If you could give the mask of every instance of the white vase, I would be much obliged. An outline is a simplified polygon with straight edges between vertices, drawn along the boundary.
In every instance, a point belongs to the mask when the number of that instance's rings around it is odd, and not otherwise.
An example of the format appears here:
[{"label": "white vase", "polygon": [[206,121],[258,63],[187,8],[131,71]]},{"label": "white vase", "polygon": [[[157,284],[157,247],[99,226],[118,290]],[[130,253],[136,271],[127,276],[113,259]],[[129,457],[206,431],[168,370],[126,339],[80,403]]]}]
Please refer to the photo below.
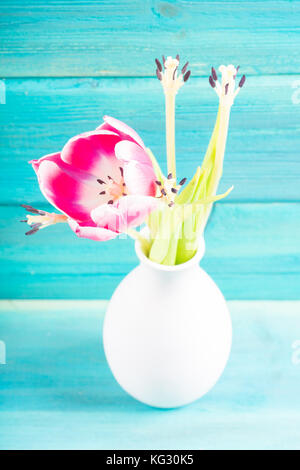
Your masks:
[{"label": "white vase", "polygon": [[128,274],[113,294],[105,317],[103,333],[104,348],[107,360],[114,376],[123,389],[136,399],[151,406],[162,408],[172,408],[188,404],[200,398],[212,388],[222,374],[230,353],[232,336],[231,320],[224,297],[214,282],[198,264],[204,253],[204,242],[202,238],[198,251],[194,257],[186,263],[175,266],[164,266],[151,262],[142,252],[137,241],[136,252],[141,264]]}]

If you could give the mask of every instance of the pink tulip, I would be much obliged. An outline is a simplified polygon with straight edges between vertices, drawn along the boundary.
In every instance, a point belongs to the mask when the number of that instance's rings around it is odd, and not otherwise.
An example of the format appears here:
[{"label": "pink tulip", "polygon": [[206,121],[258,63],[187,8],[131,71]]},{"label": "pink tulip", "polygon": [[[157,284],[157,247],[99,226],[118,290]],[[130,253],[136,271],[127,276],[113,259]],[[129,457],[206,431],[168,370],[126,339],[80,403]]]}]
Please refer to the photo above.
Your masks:
[{"label": "pink tulip", "polygon": [[158,200],[154,197],[156,192],[155,175],[151,161],[147,153],[143,142],[136,132],[125,124],[111,117],[105,116],[103,124],[94,131],[83,133],[70,139],[60,153],[50,154],[38,160],[34,160],[30,162],[36,172],[41,190],[43,194],[51,204],[68,216],[68,221],[71,228],[78,236],[100,241],[110,240],[131,227],[135,227],[141,224],[153,209],[157,208]]}]

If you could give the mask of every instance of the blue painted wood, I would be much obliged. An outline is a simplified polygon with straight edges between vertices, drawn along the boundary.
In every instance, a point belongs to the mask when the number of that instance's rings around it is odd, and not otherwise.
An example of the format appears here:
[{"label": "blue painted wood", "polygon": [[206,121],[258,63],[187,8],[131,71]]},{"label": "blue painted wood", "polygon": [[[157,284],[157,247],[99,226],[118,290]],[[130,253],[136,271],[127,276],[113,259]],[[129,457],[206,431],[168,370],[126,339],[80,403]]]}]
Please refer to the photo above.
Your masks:
[{"label": "blue painted wood", "polygon": [[130,397],[115,382],[105,360],[100,333],[105,307],[103,303],[51,303],[47,302],[11,302],[0,305],[0,339],[6,343],[7,363],[0,366],[0,449],[250,449],[300,449],[299,358],[296,341],[300,339],[300,302],[229,302],[233,322],[233,347],[229,362],[221,379],[211,392],[192,405],[175,410],[158,410],[141,404]]},{"label": "blue painted wood", "polygon": [[[136,263],[131,241],[123,241],[100,245],[90,241],[79,240],[63,227],[54,227],[27,240],[16,220],[22,217],[17,205],[24,202],[36,205],[44,204],[33,173],[26,161],[60,149],[69,137],[97,126],[103,114],[110,114],[123,120],[136,129],[164,165],[164,126],[162,93],[154,75],[153,59],[162,53],[174,55],[178,50],[183,58],[190,59],[193,74],[191,80],[177,96],[177,150],[179,175],[190,177],[203,157],[215,118],[216,98],[206,83],[211,63],[239,63],[248,77],[246,85],[236,102],[233,110],[221,191],[234,184],[235,189],[228,199],[218,206],[207,232],[207,255],[202,264],[216,280],[228,298],[251,299],[299,299],[299,205],[299,189],[300,165],[298,156],[300,107],[299,102],[299,35],[300,1],[247,1],[131,0],[74,1],[52,0],[46,1],[2,0],[0,8],[0,76],[5,77],[6,105],[0,105],[0,154],[1,280],[0,297],[43,298],[108,298],[120,280]],[[273,206],[272,202],[286,203]]]},{"label": "blue painted wood", "polygon": [[[17,222],[24,217],[23,209],[12,206],[0,207],[1,268],[0,281],[0,297],[5,298],[47,298],[108,299],[120,281],[137,263],[133,243],[130,239],[120,239],[102,243],[77,238],[67,225],[62,224],[45,229],[30,237],[25,237],[26,225]],[[202,265],[218,284],[227,299],[300,299],[300,204],[225,204],[221,202],[216,205],[206,232],[206,253]]]},{"label": "blue painted wood", "polygon": [[[162,89],[156,79],[76,79],[6,80],[6,105],[0,106],[0,186],[0,203],[23,203],[39,204],[43,199],[38,187],[34,173],[27,161],[60,150],[69,138],[76,134],[95,128],[101,121],[104,114],[112,115],[126,122],[137,130],[165,168],[164,106]],[[233,106],[221,192],[234,184],[235,189],[225,201],[299,201],[300,160],[296,150],[300,148],[300,135],[298,131],[300,118],[300,104],[293,104],[292,99],[297,89],[293,89],[297,76],[275,76],[271,77],[253,77],[248,80]],[[217,98],[206,79],[192,78],[179,93],[177,101],[177,147],[178,175],[191,177],[202,160],[213,128],[217,109]],[[10,184],[13,175],[14,184]]]},{"label": "blue painted wood", "polygon": [[242,63],[248,74],[298,73],[300,66],[299,41],[300,1],[236,1],[142,0],[103,0],[96,2],[92,0],[63,1],[49,0],[2,0],[0,10],[0,41],[1,47],[0,76],[154,76],[153,58],[163,54],[174,54],[178,52],[191,63],[195,75],[205,75],[212,62]]}]

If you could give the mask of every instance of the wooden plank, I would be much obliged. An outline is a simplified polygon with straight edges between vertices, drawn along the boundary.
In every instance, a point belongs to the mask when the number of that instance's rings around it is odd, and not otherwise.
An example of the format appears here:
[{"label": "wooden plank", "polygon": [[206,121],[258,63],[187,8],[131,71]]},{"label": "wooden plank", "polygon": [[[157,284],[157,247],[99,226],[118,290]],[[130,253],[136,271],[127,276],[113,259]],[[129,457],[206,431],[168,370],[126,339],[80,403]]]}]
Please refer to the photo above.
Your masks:
[{"label": "wooden plank", "polygon": [[27,76],[154,76],[153,60],[156,56],[180,53],[183,58],[190,61],[194,76],[206,76],[212,63],[240,63],[248,75],[274,74],[281,73],[285,74],[294,73],[300,68],[299,37],[300,1],[221,1],[157,0],[103,0],[96,2],[92,0],[76,1],[7,0],[0,3],[0,37],[1,49],[0,76],[8,77]]},{"label": "wooden plank", "polygon": [[[60,150],[71,136],[96,127],[101,122],[103,114],[109,114],[121,119],[137,130],[165,168],[164,113],[163,94],[157,80],[151,79],[6,79],[6,105],[0,105],[0,182],[1,188],[0,203],[8,204],[25,202],[39,205],[43,200],[33,172],[27,161]],[[300,106],[297,101],[297,76],[275,76],[271,77],[253,77],[248,80],[233,108],[223,178],[220,191],[226,190],[232,184],[236,187],[227,201],[299,201],[300,160],[297,152],[300,146],[299,122],[300,118]],[[177,155],[179,176],[191,177],[197,165],[201,163],[213,128],[217,107],[217,98],[209,86],[205,78],[192,78],[177,96]]]},{"label": "wooden plank", "polygon": [[[17,222],[25,216],[21,208],[9,206],[0,208],[1,269],[0,292],[1,298],[108,299],[120,281],[137,263],[133,242],[129,239],[100,243],[77,238],[67,226],[60,225],[46,229],[30,237],[24,237],[26,226]],[[219,203],[215,207],[205,236],[207,247],[202,266],[214,279],[220,287],[227,299],[300,299],[300,203],[270,204],[225,204]]]},{"label": "wooden plank", "polygon": [[300,449],[299,368],[297,350],[293,346],[299,338],[300,324],[300,302],[228,302],[233,324],[233,344],[230,358],[222,377],[213,389],[200,400],[191,405],[174,410],[160,410],[147,407],[129,397],[116,383],[106,363],[101,338],[102,324],[105,308],[103,304],[64,302],[49,307],[49,302],[21,303],[12,302],[9,306],[0,303],[0,339],[6,343],[7,365],[0,364],[0,417],[1,449],[225,449]]}]

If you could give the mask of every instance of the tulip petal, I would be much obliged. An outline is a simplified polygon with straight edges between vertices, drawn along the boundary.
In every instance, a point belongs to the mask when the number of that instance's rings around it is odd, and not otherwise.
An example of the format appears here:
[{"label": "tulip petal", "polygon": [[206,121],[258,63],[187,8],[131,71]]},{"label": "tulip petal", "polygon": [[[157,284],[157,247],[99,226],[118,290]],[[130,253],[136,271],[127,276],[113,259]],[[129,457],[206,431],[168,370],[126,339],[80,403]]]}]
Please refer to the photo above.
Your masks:
[{"label": "tulip petal", "polygon": [[116,205],[102,205],[92,210],[91,215],[92,219],[98,227],[102,227],[109,230],[120,233],[127,230],[127,225],[126,220],[123,220],[122,215]]},{"label": "tulip petal", "polygon": [[117,143],[115,147],[115,154],[118,159],[122,161],[127,163],[133,161],[139,162],[139,163],[151,166],[152,168],[152,163],[146,151],[135,143],[127,140],[124,140]]},{"label": "tulip petal", "polygon": [[64,147],[61,153],[61,159],[66,163],[70,165],[75,169],[85,172],[95,177],[104,179],[109,176],[117,180],[120,179],[119,163],[115,156],[115,145],[120,141],[120,137],[115,133],[103,130],[105,131],[94,131],[78,135],[70,139]]},{"label": "tulip petal", "polygon": [[141,225],[149,214],[158,207],[159,201],[153,197],[143,196],[127,196],[122,198],[113,205],[102,205],[98,207],[91,212],[91,216],[93,220],[97,225],[113,231],[122,232],[126,232],[131,227],[135,227]]},{"label": "tulip petal", "polygon": [[159,199],[153,197],[138,195],[131,195],[123,198],[119,200],[118,208],[122,214],[123,219],[127,220],[128,227],[136,227],[142,224],[150,213],[156,209],[160,203]]},{"label": "tulip petal", "polygon": [[119,132],[118,133],[122,140],[128,140],[129,136],[133,142],[135,142],[145,149],[145,146],[142,140],[138,134],[130,127],[121,121],[115,118],[108,116],[104,116],[103,119],[105,122],[96,129],[105,130],[107,130],[115,132]]},{"label": "tulip petal", "polygon": [[70,227],[78,237],[83,238],[87,238],[96,241],[107,241],[113,239],[119,234],[101,227],[89,226],[85,226],[79,225],[74,219],[69,219],[68,222]]},{"label": "tulip petal", "polygon": [[55,153],[54,156],[47,156],[40,160],[38,164],[34,161],[33,166],[38,166],[38,177],[40,188],[43,194],[50,203],[70,217],[82,222],[90,219],[90,212],[93,208],[98,206],[102,201],[101,197],[93,185],[89,185],[81,180],[74,177],[67,173],[64,165]]},{"label": "tulip petal", "polygon": [[156,186],[155,181],[156,179],[154,171],[152,167],[148,165],[140,164],[134,161],[124,164],[124,180],[127,188],[130,194],[134,195],[138,194],[148,196],[155,196],[156,192]]},{"label": "tulip petal", "polygon": [[38,177],[38,172],[40,164],[44,161],[47,160],[53,161],[57,163],[59,163],[61,159],[60,158],[60,153],[58,152],[50,154],[44,156],[37,160],[35,160],[35,159],[28,162],[30,164],[31,164],[34,170]]}]

